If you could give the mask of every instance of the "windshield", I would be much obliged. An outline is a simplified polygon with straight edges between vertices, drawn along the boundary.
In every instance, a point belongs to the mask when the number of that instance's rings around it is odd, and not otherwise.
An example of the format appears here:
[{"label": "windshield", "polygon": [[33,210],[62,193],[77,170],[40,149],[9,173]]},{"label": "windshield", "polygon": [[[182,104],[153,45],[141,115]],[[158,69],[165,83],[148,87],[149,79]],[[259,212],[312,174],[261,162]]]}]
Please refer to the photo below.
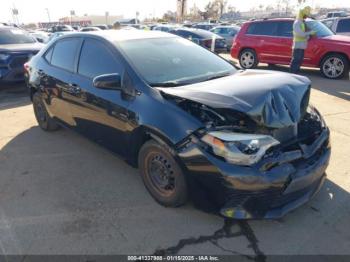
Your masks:
[{"label": "windshield", "polygon": [[308,30],[312,31],[316,31],[317,37],[325,37],[330,36],[335,34],[325,25],[322,22],[318,21],[307,21],[306,23]]},{"label": "windshield", "polygon": [[151,86],[174,86],[194,83],[232,74],[237,71],[232,65],[216,55],[192,42],[188,40],[178,37],[143,39],[123,41],[118,43],[122,51],[130,60],[134,67]]},{"label": "windshield", "polygon": [[35,43],[36,41],[35,39],[26,32],[22,30],[14,28],[15,29],[12,29],[0,30],[0,43],[1,45],[10,44],[18,44]]}]

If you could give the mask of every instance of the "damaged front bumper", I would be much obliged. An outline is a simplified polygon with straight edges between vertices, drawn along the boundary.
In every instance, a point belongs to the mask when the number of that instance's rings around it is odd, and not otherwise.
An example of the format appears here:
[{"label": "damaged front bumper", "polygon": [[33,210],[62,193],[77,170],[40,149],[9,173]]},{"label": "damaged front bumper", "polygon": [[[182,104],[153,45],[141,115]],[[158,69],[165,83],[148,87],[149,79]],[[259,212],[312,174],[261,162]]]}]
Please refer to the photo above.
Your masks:
[{"label": "damaged front bumper", "polygon": [[326,177],[325,172],[329,162],[330,156],[329,129],[325,128],[314,142],[309,145],[298,143],[298,149],[286,151],[280,151],[266,157],[254,166],[240,166],[231,164],[209,153],[195,142],[187,143],[178,153],[192,179],[199,183],[208,197],[202,201],[213,201],[217,211],[223,216],[238,219],[278,218],[283,216],[290,211],[300,206],[310,200],[318,191],[321,187]]}]

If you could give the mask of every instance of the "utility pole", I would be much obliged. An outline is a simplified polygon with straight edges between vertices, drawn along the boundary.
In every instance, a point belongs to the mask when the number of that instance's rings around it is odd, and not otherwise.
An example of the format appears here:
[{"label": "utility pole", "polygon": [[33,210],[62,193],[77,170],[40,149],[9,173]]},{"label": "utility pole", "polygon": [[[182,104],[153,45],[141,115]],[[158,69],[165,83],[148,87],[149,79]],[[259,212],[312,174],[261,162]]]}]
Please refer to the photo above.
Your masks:
[{"label": "utility pole", "polygon": [[138,24],[138,18],[140,13],[137,11],[136,14],[136,19],[135,24]]},{"label": "utility pole", "polygon": [[76,11],[72,10],[70,12],[70,25],[72,25],[72,17],[75,16],[75,12]]},{"label": "utility pole", "polygon": [[51,23],[51,20],[49,10],[50,9],[46,8],[45,9],[47,13],[49,23]]},{"label": "utility pole", "polygon": [[107,10],[105,13],[105,21],[107,26],[109,23],[108,16],[109,18],[109,13]]},{"label": "utility pole", "polygon": [[16,8],[14,4],[13,7],[11,10],[15,23],[15,24],[19,25],[19,21],[18,16],[19,13],[17,8]]}]

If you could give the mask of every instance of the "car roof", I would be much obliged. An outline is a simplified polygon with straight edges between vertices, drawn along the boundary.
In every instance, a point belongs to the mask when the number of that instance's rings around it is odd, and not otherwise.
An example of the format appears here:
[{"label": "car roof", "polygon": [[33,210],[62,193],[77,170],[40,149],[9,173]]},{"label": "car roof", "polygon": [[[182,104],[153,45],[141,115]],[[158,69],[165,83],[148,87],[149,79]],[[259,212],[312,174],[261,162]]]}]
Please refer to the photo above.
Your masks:
[{"label": "car roof", "polygon": [[171,34],[159,31],[154,31],[132,30],[128,30],[122,29],[116,30],[112,29],[110,30],[93,31],[83,32],[73,32],[66,36],[64,36],[60,39],[67,37],[78,36],[97,36],[105,39],[111,42],[125,41],[129,40],[146,39],[156,38],[177,37]]},{"label": "car roof", "polygon": [[251,23],[250,22],[252,23],[257,22],[262,22],[275,21],[279,22],[277,21],[293,21],[296,19],[292,18],[262,18],[264,19],[259,19],[247,21],[247,22]]},{"label": "car roof", "polygon": [[216,38],[222,38],[222,37],[210,31],[205,30],[197,28],[190,28],[183,27],[175,29],[175,31],[185,31],[193,33],[205,38],[212,38],[213,35],[216,35]]},{"label": "car roof", "polygon": [[238,28],[239,30],[240,26],[234,25],[219,25],[217,26],[216,26],[212,29],[219,28]]},{"label": "car roof", "polygon": [[[295,21],[295,18],[264,18],[262,19],[250,20],[244,23],[245,24],[257,23],[264,22],[268,22],[272,21],[272,22],[289,21]],[[319,21],[321,20],[316,20],[309,18],[308,19],[307,17],[306,22],[311,21]]]},{"label": "car roof", "polygon": [[6,26],[0,26],[0,31],[3,31],[8,30],[6,31],[11,30],[16,30],[19,31],[17,30],[27,31],[23,29],[18,27],[8,26],[4,25]]}]

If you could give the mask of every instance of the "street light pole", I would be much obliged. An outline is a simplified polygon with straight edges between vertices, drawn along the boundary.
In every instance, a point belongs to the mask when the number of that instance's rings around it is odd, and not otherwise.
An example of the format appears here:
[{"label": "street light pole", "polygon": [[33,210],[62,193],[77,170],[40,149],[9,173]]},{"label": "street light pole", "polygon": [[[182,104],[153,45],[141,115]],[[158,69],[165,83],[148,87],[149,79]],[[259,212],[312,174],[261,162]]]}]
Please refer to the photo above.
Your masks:
[{"label": "street light pole", "polygon": [[50,9],[46,8],[44,9],[46,10],[49,22],[50,24],[51,22],[51,20],[49,10]]},{"label": "street light pole", "polygon": [[109,18],[108,20],[109,13],[107,10],[105,13],[105,18],[106,22],[105,20],[107,26],[109,23]]}]

